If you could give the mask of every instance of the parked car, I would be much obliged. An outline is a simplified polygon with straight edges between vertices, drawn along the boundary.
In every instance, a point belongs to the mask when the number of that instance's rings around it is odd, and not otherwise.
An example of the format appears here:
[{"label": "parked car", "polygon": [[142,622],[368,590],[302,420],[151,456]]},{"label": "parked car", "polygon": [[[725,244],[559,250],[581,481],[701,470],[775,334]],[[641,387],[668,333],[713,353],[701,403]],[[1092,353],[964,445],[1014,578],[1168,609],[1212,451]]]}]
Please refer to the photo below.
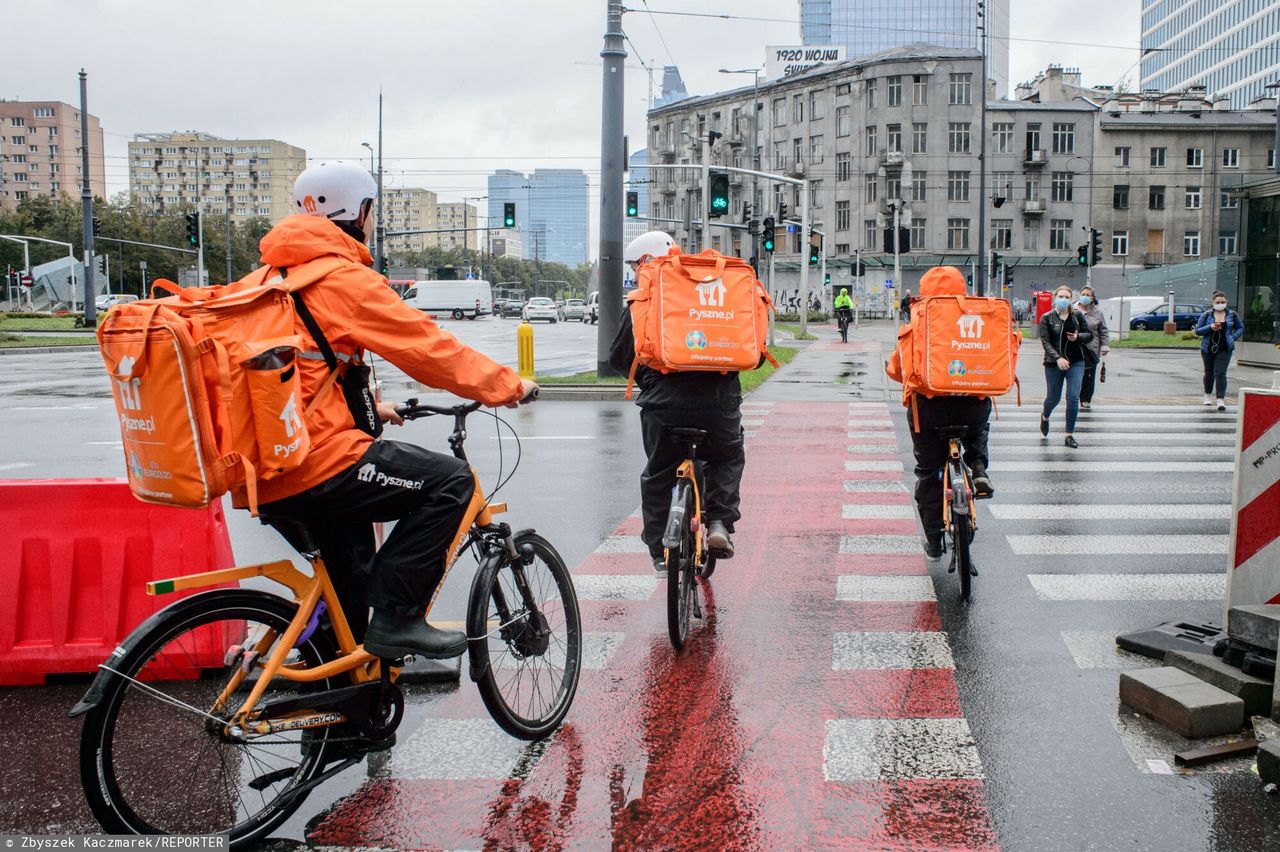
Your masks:
[{"label": "parked car", "polygon": [[129,294],[109,294],[100,296],[96,299],[95,304],[96,310],[101,312],[106,311],[115,306],[121,304],[137,301],[139,297]]},{"label": "parked car", "polygon": [[593,291],[588,296],[586,304],[587,317],[583,320],[593,325],[597,323],[599,318],[598,313],[598,291]]},{"label": "parked car", "polygon": [[558,321],[558,310],[555,304],[550,298],[540,297],[533,297],[525,304],[522,315],[523,319],[530,322],[537,320],[545,320],[553,324]]},{"label": "parked car", "polygon": [[575,320],[583,322],[587,322],[587,312],[585,300],[580,299],[567,299],[562,309],[562,319],[567,320]]},{"label": "parked car", "polygon": [[[1167,305],[1149,310],[1131,317],[1130,322],[1130,330],[1161,330],[1168,318],[1168,310]],[[1192,330],[1201,314],[1208,308],[1203,305],[1174,304],[1174,321],[1178,330]]]}]

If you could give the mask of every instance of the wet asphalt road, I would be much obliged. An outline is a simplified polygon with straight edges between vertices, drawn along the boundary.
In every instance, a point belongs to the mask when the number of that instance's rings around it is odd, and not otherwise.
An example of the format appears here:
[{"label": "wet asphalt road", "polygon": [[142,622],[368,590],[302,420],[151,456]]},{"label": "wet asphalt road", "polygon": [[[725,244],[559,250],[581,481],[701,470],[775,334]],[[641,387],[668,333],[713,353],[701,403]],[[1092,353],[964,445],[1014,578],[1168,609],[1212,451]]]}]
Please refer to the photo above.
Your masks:
[{"label": "wet asphalt road", "polygon": [[[545,745],[525,748],[486,722],[471,687],[413,687],[399,745],[322,786],[278,835],[319,844],[446,848],[522,845],[656,848],[709,842],[722,848],[1259,849],[1280,847],[1280,802],[1263,794],[1247,760],[1173,774],[1171,754],[1185,743],[1118,707],[1117,672],[1146,662],[1113,649],[1114,634],[1175,618],[1206,621],[1220,618],[1234,410],[1222,416],[1197,406],[1195,353],[1113,353],[1111,374],[1076,433],[1083,447],[1072,454],[1061,447],[1061,408],[1048,441],[1034,431],[1041,379],[1036,347],[1022,350],[1024,408],[1002,403],[991,443],[997,499],[982,504],[975,556],[982,571],[971,604],[958,602],[954,577],[922,559],[906,493],[911,461],[903,411],[879,371],[888,330],[873,326],[856,333],[853,347],[817,343],[751,399],[745,420],[751,438],[738,557],[716,573],[708,622],[678,659],[665,642],[662,584],[644,576],[643,555],[631,553],[640,455],[635,411],[626,403],[542,403],[508,416],[526,442],[522,468],[507,489],[514,524],[543,529],[577,571],[583,611],[601,667],[586,672],[567,728]],[[5,358],[0,383],[0,477],[117,475],[122,472],[106,385],[91,354]],[[0,831],[92,831],[73,768],[77,725],[61,716],[82,687],[0,689],[0,708],[12,717],[49,720],[39,734],[21,725],[0,729],[0,750],[15,757],[0,774]],[[233,513],[232,534],[240,562],[287,554],[274,534]],[[497,469],[497,441],[474,425],[467,450],[488,482]],[[426,420],[400,435],[442,448],[446,425]],[[441,606],[461,614],[460,565]],[[409,395],[411,384],[384,370],[387,397]],[[1236,370],[1237,380],[1269,381],[1269,373]]]}]

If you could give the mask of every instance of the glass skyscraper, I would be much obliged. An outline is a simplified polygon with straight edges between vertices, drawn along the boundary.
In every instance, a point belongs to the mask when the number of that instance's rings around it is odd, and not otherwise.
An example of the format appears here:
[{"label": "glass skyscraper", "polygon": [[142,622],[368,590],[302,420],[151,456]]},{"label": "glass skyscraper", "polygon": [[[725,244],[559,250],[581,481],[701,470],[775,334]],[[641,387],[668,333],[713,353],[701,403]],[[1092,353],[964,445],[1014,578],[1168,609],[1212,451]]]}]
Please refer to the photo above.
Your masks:
[{"label": "glass skyscraper", "polygon": [[524,257],[575,266],[588,261],[588,178],[584,171],[573,169],[538,169],[529,174],[503,169],[488,177],[488,217],[492,227],[501,226],[504,202],[515,202],[517,211],[517,227],[521,236]]},{"label": "glass skyscraper", "polygon": [[[977,0],[800,0],[802,42],[807,45],[845,45],[849,60],[893,48],[920,43],[951,48],[979,48]],[[1009,0],[985,0],[988,19],[988,76],[996,82],[996,98],[1007,96],[1009,73]]]},{"label": "glass skyscraper", "polygon": [[1203,86],[1209,96],[1227,96],[1233,109],[1243,109],[1253,99],[1267,94],[1266,84],[1280,81],[1280,0],[1143,0],[1141,24],[1142,57],[1140,88],[1165,92],[1182,90],[1190,86]]}]

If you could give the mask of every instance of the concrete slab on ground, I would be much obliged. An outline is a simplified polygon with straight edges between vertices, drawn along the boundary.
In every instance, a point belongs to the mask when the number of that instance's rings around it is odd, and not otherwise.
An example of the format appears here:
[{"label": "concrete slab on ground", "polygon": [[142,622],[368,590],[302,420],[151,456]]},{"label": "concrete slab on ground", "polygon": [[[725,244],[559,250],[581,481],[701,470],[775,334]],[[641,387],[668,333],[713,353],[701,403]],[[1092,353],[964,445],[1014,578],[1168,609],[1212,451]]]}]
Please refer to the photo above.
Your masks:
[{"label": "concrete slab on ground", "polygon": [[1165,667],[1122,672],[1120,678],[1120,699],[1122,703],[1161,722],[1183,736],[1196,738],[1228,733],[1240,729],[1244,722],[1244,701],[1177,668]]}]

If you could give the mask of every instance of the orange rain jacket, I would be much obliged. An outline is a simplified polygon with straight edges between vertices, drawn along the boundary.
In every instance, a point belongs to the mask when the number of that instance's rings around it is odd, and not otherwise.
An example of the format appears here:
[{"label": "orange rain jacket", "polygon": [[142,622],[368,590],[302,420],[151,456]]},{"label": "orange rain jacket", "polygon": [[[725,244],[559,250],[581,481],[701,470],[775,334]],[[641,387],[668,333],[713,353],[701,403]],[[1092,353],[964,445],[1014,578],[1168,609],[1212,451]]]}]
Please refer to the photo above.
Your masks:
[{"label": "orange rain jacket", "polygon": [[[299,292],[342,363],[366,349],[382,356],[418,382],[493,406],[519,401],[522,385],[516,372],[461,344],[455,337],[439,328],[427,315],[403,302],[380,275],[371,269],[372,259],[366,246],[349,237],[331,222],[321,217],[293,215],[278,223],[260,242],[263,263],[275,267],[294,267],[324,256],[335,256],[360,265],[341,268]],[[291,496],[322,483],[358,461],[374,440],[356,427],[340,387],[336,382],[305,418],[313,445],[304,463],[292,474],[259,483],[259,499],[263,504]],[[318,348],[300,319],[295,319],[295,332],[305,341],[301,366],[304,409],[310,408],[313,397],[327,379],[329,370]],[[236,506],[244,505],[242,490],[236,491]]]}]

